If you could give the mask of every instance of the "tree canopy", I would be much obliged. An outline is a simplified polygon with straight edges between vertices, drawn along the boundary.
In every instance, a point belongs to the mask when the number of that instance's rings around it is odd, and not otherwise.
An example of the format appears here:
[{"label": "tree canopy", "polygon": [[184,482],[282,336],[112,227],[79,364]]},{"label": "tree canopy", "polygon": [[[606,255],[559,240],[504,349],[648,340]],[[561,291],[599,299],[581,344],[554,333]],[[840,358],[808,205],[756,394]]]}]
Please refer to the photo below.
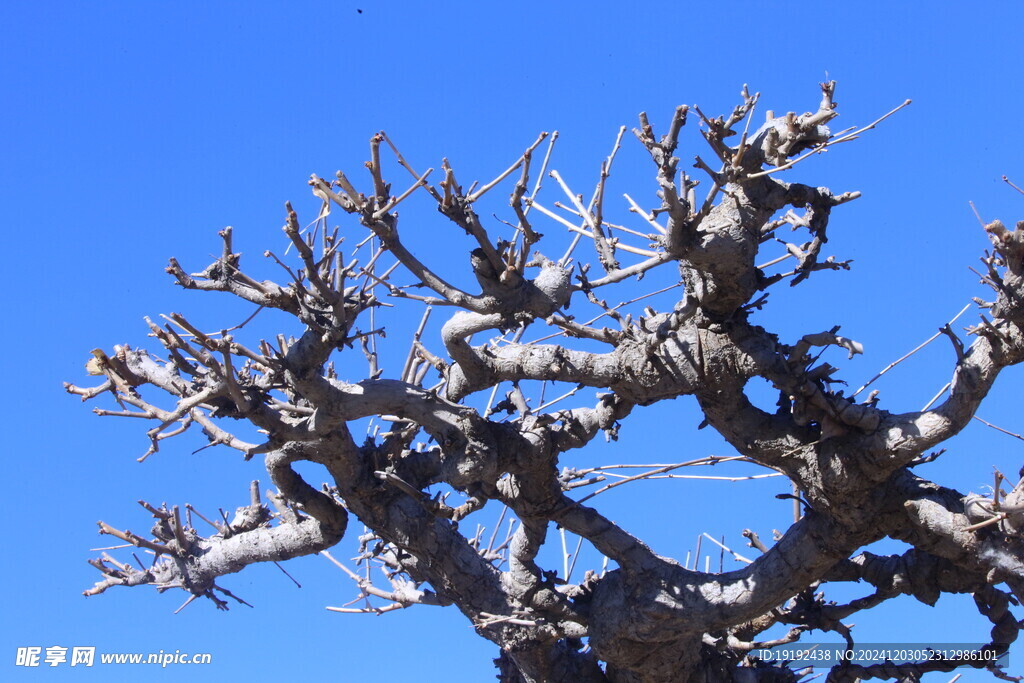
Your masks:
[{"label": "tree canopy", "polygon": [[[153,520],[149,533],[132,533],[130,521],[101,521],[100,531],[153,554],[150,564],[106,554],[91,561],[102,575],[88,595],[117,586],[157,586],[226,607],[236,599],[226,577],[254,564],[329,552],[347,535],[359,535],[359,558],[335,560],[365,600],[347,611],[386,611],[418,604],[453,606],[501,650],[496,663],[503,681],[795,681],[808,674],[801,663],[770,663],[751,655],[764,646],[803,642],[814,632],[832,632],[852,647],[851,616],[903,595],[932,605],[943,594],[970,594],[986,627],[979,631],[981,667],[1006,651],[1019,632],[1010,606],[1024,596],[1024,489],[1018,473],[998,473],[987,496],[926,478],[925,466],[943,456],[941,445],[969,424],[1002,370],[1024,359],[1024,223],[981,222],[990,244],[978,276],[992,290],[966,331],[947,323],[933,338],[953,347],[947,387],[920,411],[884,404],[870,385],[848,388],[830,348],[852,357],[864,348],[836,327],[785,334],[762,326],[758,318],[780,287],[830,287],[823,271],[846,271],[851,263],[827,251],[830,217],[860,193],[785,181],[787,169],[871,130],[910,100],[866,125],[833,132],[835,81],[827,81],[806,114],[759,112],[758,95],[744,88],[736,108],[721,116],[683,105],[662,119],[642,113],[632,135],[650,158],[656,203],[623,197],[627,211],[612,206],[615,159],[627,136],[624,126],[585,193],[557,172],[557,134],[543,133],[490,182],[463,184],[446,158],[437,170],[405,157],[384,131],[371,137],[367,175],[348,170],[308,180],[320,211],[304,219],[285,205],[286,250],[265,252],[285,279],[254,276],[236,252],[232,228],[221,230],[221,254],[200,273],[171,260],[166,272],[185,290],[229,293],[254,308],[254,317],[210,331],[178,313],[148,322],[155,348],[94,349],[86,368],[100,383],[66,388],[84,399],[114,399],[96,413],[149,420],[149,458],[168,438],[194,431],[263,465],[273,487],[250,486],[247,505],[221,518],[184,505],[141,502]],[[672,557],[602,511],[600,494],[622,486],[639,487],[718,463],[744,463],[744,477],[775,476],[792,483],[793,521],[770,540],[744,529],[748,550],[707,538],[742,565],[733,571],[692,557]],[[703,421],[658,425],[683,444],[691,428],[717,431],[736,452],[644,466],[634,455],[567,467],[565,458],[617,439],[638,410],[684,396],[695,399]],[[416,230],[398,217],[414,201],[426,201],[471,244],[453,240],[443,259],[421,257]],[[828,679],[901,678],[954,670],[964,659],[835,666]],[[580,548],[553,564],[542,548],[567,537]],[[906,552],[881,556],[863,548],[887,537],[907,544]],[[865,588],[856,599],[831,601],[829,587],[854,582]],[[682,154],[679,136],[696,127],[706,147]],[[594,566],[575,568],[576,557],[592,557]]]}]

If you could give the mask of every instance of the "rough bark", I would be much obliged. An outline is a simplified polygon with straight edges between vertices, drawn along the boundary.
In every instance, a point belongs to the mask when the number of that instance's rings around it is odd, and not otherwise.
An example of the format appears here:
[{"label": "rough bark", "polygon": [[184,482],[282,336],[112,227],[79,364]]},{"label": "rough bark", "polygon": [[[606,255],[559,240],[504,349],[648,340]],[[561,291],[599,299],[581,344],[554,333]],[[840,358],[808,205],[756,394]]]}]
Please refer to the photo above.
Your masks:
[{"label": "rough bark", "polygon": [[[353,573],[363,593],[396,608],[416,603],[455,606],[499,649],[498,674],[503,682],[568,681],[796,681],[798,668],[766,664],[750,656],[761,634],[778,623],[793,626],[786,643],[813,628],[851,636],[841,620],[902,593],[932,604],[941,593],[970,593],[992,625],[989,647],[1004,652],[1018,632],[1007,605],[1024,597],[1024,485],[993,501],[925,481],[910,470],[927,451],[964,428],[1003,369],[1024,360],[1024,227],[985,226],[993,247],[986,278],[997,294],[968,349],[959,348],[947,400],[928,411],[892,413],[832,390],[836,368],[817,361],[814,347],[837,346],[858,354],[861,346],[830,331],[809,330],[801,339],[783,340],[749,321],[749,310],[765,305],[763,293],[779,283],[801,284],[815,272],[849,267],[821,254],[832,209],[858,196],[782,181],[778,175],[813,151],[850,138],[830,133],[835,83],[826,83],[816,112],[772,117],[748,136],[756,96],[744,90],[742,103],[729,117],[702,118],[702,133],[721,167],[717,172],[697,156],[712,188],[702,203],[674,154],[690,108],[680,107],[660,139],[643,114],[636,135],[655,163],[660,206],[641,214],[652,244],[627,246],[626,232],[603,221],[604,188],[615,153],[603,165],[594,201],[587,207],[563,183],[574,232],[591,238],[603,275],[544,254],[529,209],[557,216],[526,191],[539,139],[494,183],[465,191],[446,162],[436,187],[397,156],[416,181],[398,196],[384,180],[380,157],[383,132],[371,138],[372,190],[363,195],[341,171],[333,182],[314,175],[309,184],[323,203],[322,217],[336,209],[348,214],[380,245],[364,267],[342,259],[338,235],[304,233],[289,205],[284,229],[299,263],[285,286],[245,275],[226,228],[223,255],[200,274],[188,275],[174,259],[167,270],[183,289],[224,292],[295,317],[305,329],[299,337],[242,345],[227,331],[206,335],[179,315],[151,328],[164,357],[124,346],[94,351],[86,369],[104,380],[94,388],[67,387],[85,399],[109,394],[121,408],[97,413],[153,419],[148,456],[167,438],[198,424],[209,441],[262,459],[276,490],[268,493],[273,515],[254,487],[248,505],[210,537],[201,537],[178,508],[145,506],[157,521],[147,538],[101,523],[101,530],[157,554],[152,568],[139,571],[108,556],[92,562],[104,575],[88,595],[122,584],[178,588],[226,607],[217,579],[257,562],[278,561],[324,551],[343,539],[352,515],[373,532],[362,540],[363,561],[383,565],[390,588],[376,587]],[[740,571],[701,572],[660,554],[588,504],[597,471],[560,470],[560,454],[586,446],[601,433],[613,439],[634,406],[694,395],[707,421],[749,462],[786,475],[799,491],[806,513],[771,545]],[[396,207],[414,193],[431,195],[439,211],[477,242],[468,264],[481,289],[478,295],[458,289],[412,253],[401,240]],[[451,312],[440,332],[440,356],[418,330],[400,376],[381,378],[372,313],[384,299]],[[657,267],[679,272],[678,302],[669,310],[630,317],[601,300],[603,289]],[[618,566],[573,584],[537,563],[552,523],[585,540]],[[482,195],[512,173],[519,175],[510,200],[518,225],[510,240],[493,238],[473,208]],[[467,535],[458,522],[488,505],[507,506],[520,525],[498,546]],[[895,677],[907,680],[928,671],[949,671],[955,661],[835,669],[828,680]],[[518,383],[530,380],[562,384],[577,405],[552,412],[530,407]],[[783,223],[807,232],[808,242],[784,245],[792,271],[776,273],[757,264]],[[876,592],[846,605],[825,604],[815,590],[832,581],[864,581]],[[333,358],[358,346],[370,363],[366,380],[346,383],[334,372]],[[751,378],[764,378],[780,392],[779,410],[769,414],[750,403],[745,392]],[[358,445],[349,424],[373,415],[389,420],[390,429]],[[901,557],[880,557],[857,550],[886,536],[913,546]],[[322,464],[332,480],[316,489],[292,468],[299,460]],[[567,311],[590,302],[615,328],[580,322]],[[262,443],[247,443],[230,432],[231,419],[248,421],[266,437]],[[556,331],[547,341],[522,342],[524,329],[544,323]],[[501,386],[509,393],[493,410],[480,410],[480,396]],[[463,496],[455,506],[428,492],[446,484]],[[575,400],[577,389],[601,389],[595,405]],[[401,271],[375,265],[387,255],[397,258]],[[622,251],[642,257],[633,265],[619,265]],[[423,385],[430,369],[440,374],[439,385]],[[161,408],[151,395],[169,396],[173,407]],[[498,338],[473,345],[484,333]]]}]

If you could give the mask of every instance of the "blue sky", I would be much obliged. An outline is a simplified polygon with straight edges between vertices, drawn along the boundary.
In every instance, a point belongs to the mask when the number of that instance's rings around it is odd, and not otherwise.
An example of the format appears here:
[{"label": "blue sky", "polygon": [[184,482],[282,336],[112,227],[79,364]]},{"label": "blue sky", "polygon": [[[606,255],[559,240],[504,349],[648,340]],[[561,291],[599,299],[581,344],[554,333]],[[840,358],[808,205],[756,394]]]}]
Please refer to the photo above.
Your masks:
[{"label": "blue sky", "polygon": [[[418,3],[347,1],[331,3],[47,3],[0,7],[3,158],[0,168],[5,224],[2,360],[8,399],[4,414],[7,521],[2,572],[7,595],[0,640],[5,678],[95,678],[110,670],[20,670],[11,666],[17,646],[94,645],[106,652],[210,651],[214,664],[187,670],[196,681],[249,675],[261,680],[296,672],[358,681],[372,675],[433,681],[491,680],[493,650],[455,609],[420,608],[380,617],[335,615],[322,609],[353,598],[355,588],[321,557],[288,564],[301,589],[273,567],[254,567],[223,582],[254,605],[221,613],[200,602],[173,616],[185,596],[133,589],[82,598],[97,575],[84,561],[109,539],[96,535],[96,519],[142,531],[149,524],[136,499],[230,509],[246,502],[247,482],[266,475],[231,451],[199,448],[197,437],[174,440],[142,466],[134,461],[147,447],[142,424],[98,417],[61,390],[61,381],[87,382],[83,367],[91,348],[147,344],[142,316],[179,311],[214,329],[243,320],[250,310],[222,298],[181,292],[162,270],[175,255],[187,270],[201,270],[220,249],[215,231],[231,224],[248,264],[276,277],[262,262],[263,249],[283,250],[283,202],[290,199],[309,221],[317,212],[305,179],[342,169],[357,178],[372,134],[383,128],[420,170],[448,158],[461,178],[487,181],[510,164],[541,130],[561,132],[552,163],[579,192],[589,193],[620,124],[633,126],[641,109],[663,130],[676,105],[698,103],[706,113],[728,114],[744,82],[763,95],[758,112],[813,109],[819,80],[837,79],[838,128],[869,122],[909,97],[914,104],[859,140],[797,166],[786,178],[864,195],[833,212],[827,253],[855,261],[850,273],[821,273],[797,289],[778,288],[760,320],[787,340],[842,324],[842,333],[865,344],[864,357],[831,360],[854,387],[923,340],[982,291],[970,271],[987,243],[967,203],[973,201],[985,219],[1024,219],[1024,198],[1000,181],[1003,173],[1022,183],[1020,3],[803,5],[651,2],[630,11],[621,3]],[[756,483],[652,482],[606,494],[603,509],[664,553],[682,559],[702,531],[725,537],[743,553],[739,531],[750,526],[766,537],[787,519],[788,505],[772,498],[785,487],[771,480]],[[639,410],[617,444],[574,454],[567,464],[678,461],[726,451],[720,441],[691,429],[700,421],[690,400]],[[1022,442],[973,423],[924,474],[962,490],[981,491],[996,465],[1009,475],[1021,467]],[[971,629],[947,640],[983,638],[988,629],[966,599],[944,598],[935,610],[904,600],[856,620],[861,641],[945,639],[939,615],[954,614]],[[947,381],[954,354],[938,342],[878,383],[886,409],[918,409]],[[470,246],[423,203],[409,206],[403,225],[428,258],[456,269]],[[650,206],[655,188],[651,163],[628,136],[612,174],[615,188]],[[978,415],[1019,433],[1019,370],[1010,370]],[[692,124],[679,155],[707,154]],[[667,419],[687,427],[683,433],[658,431]],[[182,674],[144,670],[159,681]]]}]

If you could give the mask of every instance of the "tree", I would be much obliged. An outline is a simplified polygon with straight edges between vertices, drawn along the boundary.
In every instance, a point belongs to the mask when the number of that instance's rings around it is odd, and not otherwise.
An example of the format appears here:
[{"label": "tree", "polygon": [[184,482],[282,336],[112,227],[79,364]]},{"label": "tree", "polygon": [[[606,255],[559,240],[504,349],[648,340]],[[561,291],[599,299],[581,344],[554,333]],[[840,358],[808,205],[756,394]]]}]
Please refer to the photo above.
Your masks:
[{"label": "tree", "polygon": [[[1001,370],[1024,360],[1024,222],[1011,231],[996,221],[983,226],[992,244],[981,279],[995,290],[968,349],[948,323],[940,331],[954,346],[956,362],[944,401],[917,412],[882,410],[876,393],[844,395],[836,367],[820,361],[821,351],[837,346],[853,357],[862,347],[833,328],[786,341],[751,321],[775,286],[802,284],[818,271],[848,269],[848,263],[822,256],[831,210],[860,196],[781,180],[780,171],[875,126],[832,134],[834,82],[829,82],[814,113],[773,115],[751,133],[757,96],[744,89],[742,102],[728,117],[710,118],[693,108],[720,170],[695,157],[711,188],[697,201],[698,182],[679,170],[676,148],[691,108],[678,107],[660,138],[643,113],[635,135],[654,161],[660,205],[648,212],[629,199],[642,231],[606,220],[606,185],[624,127],[587,204],[548,166],[555,134],[535,174],[544,133],[495,181],[463,189],[446,159],[436,186],[406,161],[383,132],[370,139],[372,188],[366,195],[343,173],[309,180],[322,211],[306,229],[289,203],[284,229],[295,256],[273,257],[289,276],[288,285],[253,278],[242,269],[229,227],[221,232],[224,253],[201,273],[189,274],[173,258],[167,270],[184,289],[223,292],[298,320],[301,333],[243,345],[230,329],[208,334],[177,313],[149,326],[164,355],[122,346],[94,351],[86,370],[105,379],[97,387],[66,387],[86,400],[109,394],[120,408],[96,413],[153,419],[148,456],[166,439],[197,425],[209,442],[262,458],[274,489],[265,506],[257,483],[233,519],[211,520],[194,509],[143,504],[156,521],[148,538],[100,522],[101,532],[154,553],[152,566],[137,568],[107,555],[90,562],[104,575],[88,596],[118,585],[178,588],[225,608],[233,594],[217,580],[249,565],[326,552],[344,537],[354,516],[371,531],[360,539],[361,564],[381,570],[376,584],[339,562],[366,598],[384,599],[383,611],[419,604],[454,605],[501,651],[496,663],[502,681],[787,681],[803,676],[802,664],[771,664],[750,654],[762,646],[795,643],[808,631],[833,631],[854,645],[844,619],[901,594],[932,604],[943,593],[969,593],[992,626],[987,644],[967,662],[985,668],[1015,640],[1019,625],[1007,607],[1024,597],[1024,483],[1002,492],[999,473],[991,497],[959,492],[920,477],[915,468],[942,455],[934,449],[968,424]],[[743,533],[760,555],[738,571],[716,572],[660,555],[587,502],[600,492],[688,466],[736,459],[793,482],[796,520],[768,546],[752,530]],[[612,440],[633,409],[682,396],[694,396],[705,419],[738,453],[663,466],[611,481],[616,466],[559,469],[561,454],[586,447],[601,434]],[[468,260],[479,294],[417,257],[399,234],[397,207],[423,193],[477,244]],[[425,308],[400,373],[384,378],[377,345],[386,332],[375,316],[390,305]],[[560,575],[538,564],[553,525],[597,549],[607,565],[573,583],[569,566]],[[671,309],[630,314],[606,301],[609,288],[629,291],[650,270],[678,268]],[[831,681],[894,677],[909,681],[929,671],[949,671],[966,660],[937,657],[922,661],[836,666]],[[372,254],[365,264],[344,258],[338,229],[328,230],[328,219],[338,208],[368,231],[358,246]],[[503,505],[516,520],[504,542],[468,531],[467,518]],[[487,229],[476,207],[504,180],[510,179],[512,221]],[[535,225],[536,212],[569,229],[572,243],[558,259]],[[839,582],[866,582],[874,592],[844,604],[828,602],[818,588]],[[382,142],[415,181],[395,195],[382,169]],[[333,361],[359,347],[369,365],[366,378],[353,382]],[[774,414],[753,404],[748,383],[757,377],[769,382],[779,396]],[[881,556],[860,549],[887,536],[911,546],[903,555]],[[325,467],[332,481],[317,489],[298,471],[306,461]],[[554,180],[568,202],[542,205],[537,193],[546,177]],[[351,426],[369,417],[389,424],[359,444]],[[432,311],[453,311],[440,329],[440,347],[424,335]],[[600,271],[572,260],[582,240],[593,244]],[[550,410],[588,388],[599,389],[595,402]],[[808,234],[806,243],[789,243],[777,235],[784,225]],[[527,343],[523,332],[543,323],[554,333]],[[782,636],[757,639],[778,626],[790,627]],[[152,394],[169,396],[174,406],[162,408]],[[193,514],[215,530],[202,536]],[[781,256],[761,254],[782,243]]]}]

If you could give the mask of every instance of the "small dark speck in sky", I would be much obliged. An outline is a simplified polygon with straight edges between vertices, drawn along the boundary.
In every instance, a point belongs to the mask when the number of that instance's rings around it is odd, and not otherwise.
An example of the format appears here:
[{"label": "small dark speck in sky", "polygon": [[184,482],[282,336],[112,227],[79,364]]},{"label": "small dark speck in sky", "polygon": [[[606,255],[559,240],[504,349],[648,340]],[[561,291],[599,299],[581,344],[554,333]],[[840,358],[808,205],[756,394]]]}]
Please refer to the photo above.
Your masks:
[{"label": "small dark speck in sky", "polygon": [[364,13],[363,12],[363,10],[361,9],[357,9],[357,12],[360,14]]}]

